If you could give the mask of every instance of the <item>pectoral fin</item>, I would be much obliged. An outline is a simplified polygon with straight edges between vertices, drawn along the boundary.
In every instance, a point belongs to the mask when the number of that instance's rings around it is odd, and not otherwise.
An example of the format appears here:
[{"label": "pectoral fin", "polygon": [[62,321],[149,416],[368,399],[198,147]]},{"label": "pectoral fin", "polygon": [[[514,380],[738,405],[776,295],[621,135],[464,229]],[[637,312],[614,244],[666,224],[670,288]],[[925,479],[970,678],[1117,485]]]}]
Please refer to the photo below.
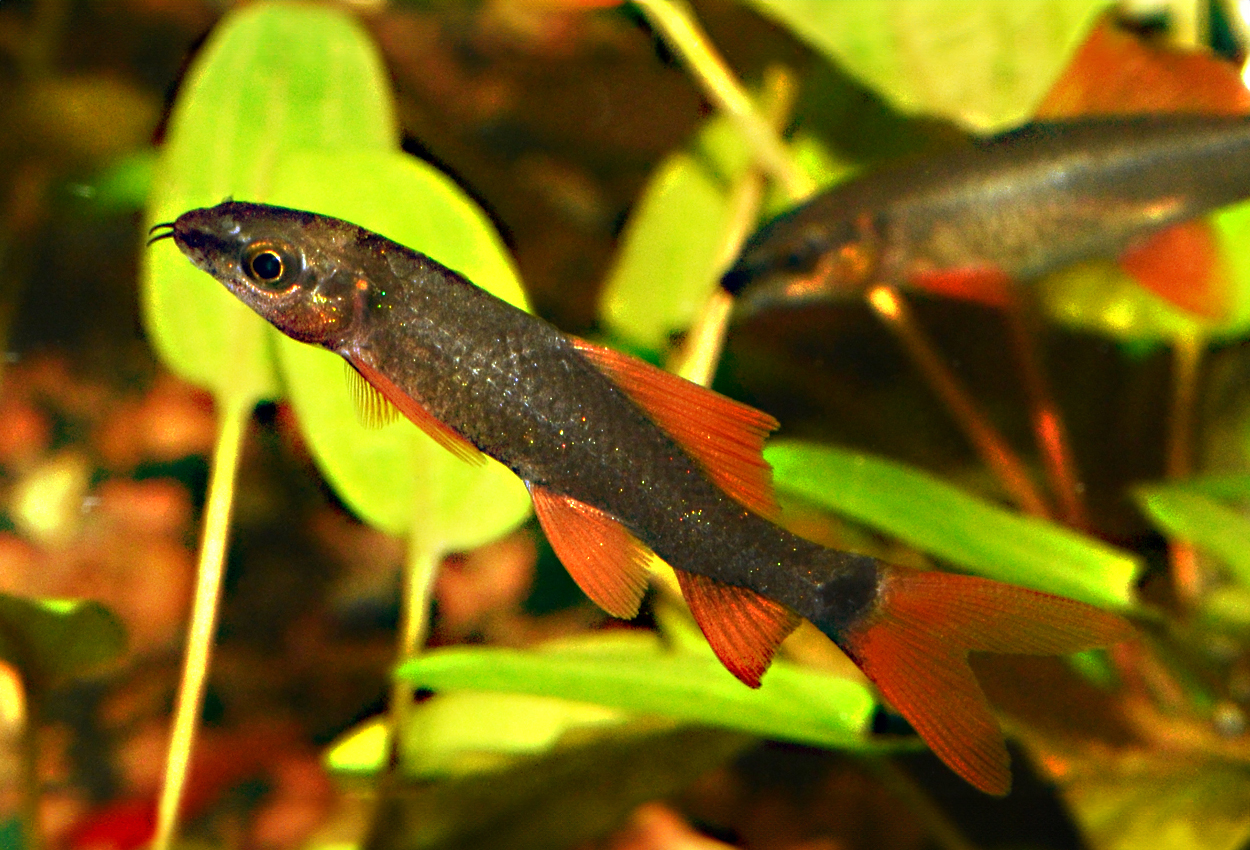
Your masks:
[{"label": "pectoral fin", "polygon": [[474,464],[485,464],[485,455],[463,436],[428,412],[421,403],[403,391],[381,372],[362,358],[353,354],[344,354],[347,361],[372,388],[441,446],[465,461]]},{"label": "pectoral fin", "polygon": [[374,429],[383,427],[396,419],[399,412],[397,408],[387,400],[385,396],[364,379],[362,375],[349,362],[344,361],[346,383],[359,421],[365,428]]}]

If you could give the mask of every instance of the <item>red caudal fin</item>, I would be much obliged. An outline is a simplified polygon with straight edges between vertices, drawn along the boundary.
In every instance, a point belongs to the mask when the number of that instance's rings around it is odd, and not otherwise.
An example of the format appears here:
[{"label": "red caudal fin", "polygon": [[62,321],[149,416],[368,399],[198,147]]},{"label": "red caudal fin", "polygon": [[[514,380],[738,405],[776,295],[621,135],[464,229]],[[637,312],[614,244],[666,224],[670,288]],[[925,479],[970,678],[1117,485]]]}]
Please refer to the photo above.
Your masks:
[{"label": "red caudal fin", "polygon": [[1004,795],[1011,789],[1009,759],[998,723],[966,660],[969,651],[1043,655],[1064,654],[1120,642],[1132,636],[1132,628],[1120,617],[1079,602],[984,579],[936,572],[918,572],[890,567],[885,574],[877,603],[862,621],[840,633],[836,639],[891,704],[911,723],[937,756],[964,779],[987,794]]}]

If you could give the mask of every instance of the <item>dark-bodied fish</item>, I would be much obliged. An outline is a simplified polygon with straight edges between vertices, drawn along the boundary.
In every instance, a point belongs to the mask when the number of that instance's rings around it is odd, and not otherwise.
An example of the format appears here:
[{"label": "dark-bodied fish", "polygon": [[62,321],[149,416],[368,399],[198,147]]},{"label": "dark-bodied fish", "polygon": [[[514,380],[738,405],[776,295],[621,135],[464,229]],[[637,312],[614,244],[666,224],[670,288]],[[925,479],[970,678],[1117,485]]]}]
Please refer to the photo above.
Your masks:
[{"label": "dark-bodied fish", "polygon": [[[869,285],[914,286],[993,301],[1003,281],[1031,281],[1078,261],[1099,258],[1117,259],[1156,232],[1250,196],[1250,117],[1160,114],[1039,123],[942,155],[915,159],[846,181],[773,220],[750,239],[734,267],[723,277],[724,288],[740,296],[739,315],[808,301],[854,297]],[[1165,282],[1144,283],[1169,298]]]},{"label": "dark-bodied fish", "polygon": [[719,658],[741,681],[756,687],[779,643],[804,617],[845,650],[948,765],[985,792],[1006,793],[1010,784],[1008,758],[998,726],[965,660],[969,650],[1055,654],[1115,643],[1130,634],[1125,621],[1087,605],[978,578],[895,568],[868,557],[824,548],[775,526],[770,470],[760,455],[765,435],[777,425],[772,417],[621,354],[572,337],[491,295],[426,256],[342,220],[258,204],[231,202],[186,213],[155,238],[171,237],[188,257],[284,333],[341,354],[372,387],[445,446],[470,459],[484,452],[511,468],[528,486],[540,522],[563,563],[592,600],[615,616],[633,617],[646,587],[646,561],[652,551],[674,568],[694,616]]}]

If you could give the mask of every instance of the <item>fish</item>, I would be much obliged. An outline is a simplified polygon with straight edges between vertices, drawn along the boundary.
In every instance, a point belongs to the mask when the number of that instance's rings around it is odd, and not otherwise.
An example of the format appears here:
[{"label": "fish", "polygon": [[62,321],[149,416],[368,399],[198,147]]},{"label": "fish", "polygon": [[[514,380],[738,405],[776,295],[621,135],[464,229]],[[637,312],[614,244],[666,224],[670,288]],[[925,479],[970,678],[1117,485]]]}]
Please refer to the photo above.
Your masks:
[{"label": "fish", "polygon": [[493,456],[527,485],[538,521],[563,564],[589,598],[614,617],[635,617],[647,587],[649,559],[656,556],[672,567],[694,618],[722,664],[744,684],[757,688],[781,641],[805,618],[841,647],[945,763],[983,792],[1005,795],[1010,787],[1009,758],[996,720],[967,663],[968,651],[1059,654],[1118,643],[1133,634],[1123,618],[1080,602],[971,576],[908,569],[813,543],[780,527],[769,466],[761,455],[766,436],[779,425],[773,417],[622,353],[573,336],[495,297],[430,257],[341,219],[263,204],[230,200],[153,227],[152,242],[170,238],[185,256],[287,336],[341,354],[365,387],[469,463]]},{"label": "fish", "polygon": [[[722,287],[737,297],[736,314],[741,319],[770,309],[854,297],[878,283],[955,295],[1001,306],[1011,282],[1031,282],[1080,261],[1122,258],[1147,244],[1149,236],[1250,196],[1250,117],[1239,115],[1138,114],[1039,122],[944,153],[915,158],[854,177],[789,210],[759,229],[746,243],[735,264],[722,276]],[[1155,280],[1147,263],[1125,264],[1149,289],[1191,309],[1164,267]],[[1213,254],[1212,244],[1199,252]]]}]

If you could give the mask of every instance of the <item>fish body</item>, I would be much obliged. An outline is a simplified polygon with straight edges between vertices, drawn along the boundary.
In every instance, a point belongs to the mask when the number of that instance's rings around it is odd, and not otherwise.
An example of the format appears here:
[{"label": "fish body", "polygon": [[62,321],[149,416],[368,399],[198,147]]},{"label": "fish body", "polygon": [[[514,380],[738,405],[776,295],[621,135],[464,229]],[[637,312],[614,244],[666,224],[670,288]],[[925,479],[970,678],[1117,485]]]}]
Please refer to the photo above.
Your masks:
[{"label": "fish body", "polygon": [[[1039,123],[941,155],[911,160],[848,180],[774,219],[749,240],[736,264],[723,278],[725,289],[742,296],[741,311],[747,313],[798,301],[844,297],[870,284],[908,285],[946,274],[1027,282],[1087,258],[1116,258],[1154,232],[1250,196],[1250,118],[1238,116],[1151,114]],[[819,283],[794,284],[795,277],[810,276],[823,261]]]},{"label": "fish body", "polygon": [[1127,636],[1124,621],[1089,606],[976,578],[901,570],[868,557],[818,546],[775,525],[769,468],[760,455],[764,438],[777,424],[771,417],[626,356],[577,339],[495,297],[422,254],[341,220],[265,205],[231,202],[186,213],[157,238],[171,237],[188,257],[286,334],[339,353],[381,395],[445,446],[470,460],[484,452],[512,469],[529,487],[540,522],[565,566],[591,598],[615,616],[633,616],[645,591],[647,559],[654,553],[673,567],[692,612],[719,658],[745,683],[756,686],[781,640],[805,617],[843,647],[949,764],[983,790],[1004,794],[1010,777],[1000,731],[964,660],[969,649],[1052,653],[1103,645]]}]

